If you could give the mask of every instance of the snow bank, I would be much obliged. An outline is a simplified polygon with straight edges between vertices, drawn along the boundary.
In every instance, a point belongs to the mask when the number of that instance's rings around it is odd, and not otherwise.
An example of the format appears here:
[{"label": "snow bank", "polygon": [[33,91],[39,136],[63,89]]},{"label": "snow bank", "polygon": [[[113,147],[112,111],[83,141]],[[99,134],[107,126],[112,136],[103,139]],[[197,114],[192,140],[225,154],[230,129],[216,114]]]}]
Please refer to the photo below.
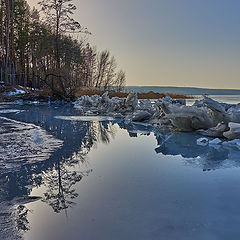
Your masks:
[{"label": "snow bank", "polygon": [[26,93],[24,90],[18,89],[15,88],[14,90],[16,91],[11,91],[6,94],[9,96],[18,95],[22,95]]}]

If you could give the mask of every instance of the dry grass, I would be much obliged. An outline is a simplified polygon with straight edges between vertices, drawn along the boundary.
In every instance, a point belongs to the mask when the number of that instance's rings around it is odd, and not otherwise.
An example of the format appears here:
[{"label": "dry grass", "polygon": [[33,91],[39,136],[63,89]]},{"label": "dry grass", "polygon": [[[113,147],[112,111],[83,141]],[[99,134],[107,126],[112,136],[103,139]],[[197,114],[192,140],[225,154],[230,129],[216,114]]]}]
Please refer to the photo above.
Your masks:
[{"label": "dry grass", "polygon": [[44,88],[38,91],[38,96],[41,98],[48,97],[48,96],[52,97],[53,95],[52,90],[49,88]]},{"label": "dry grass", "polygon": [[[26,94],[22,95],[16,95],[10,96],[2,95],[0,90],[0,100],[12,101],[20,99],[29,100],[37,100],[48,101],[50,95],[52,101],[53,100],[58,100],[57,96],[54,96],[52,90],[48,88],[44,88],[38,91],[34,91],[28,88],[23,88],[25,87],[7,85],[4,89],[4,92],[14,91],[15,88],[25,90]],[[75,97],[79,97],[85,95],[91,96],[97,94],[97,95],[101,95],[106,91],[96,88],[80,88],[74,93]],[[138,93],[138,98],[141,99],[157,99],[162,98],[166,96],[166,94],[153,92],[154,91],[149,91],[151,92],[143,93]],[[109,91],[109,96],[110,98],[115,97],[126,98],[129,93],[127,92],[121,92]],[[169,96],[176,99],[190,99],[194,98],[194,96],[188,95],[184,95],[168,93]]]},{"label": "dry grass", "polygon": [[[106,91],[95,88],[81,88],[75,92],[75,96],[78,97],[85,95],[91,96],[97,94],[97,95],[101,95]],[[157,99],[162,98],[166,96],[166,94],[153,92],[154,91],[149,91],[151,92],[143,93],[138,93],[138,98],[141,99]],[[110,98],[114,97],[118,97],[123,98],[127,97],[128,93],[129,92],[121,92],[109,91],[109,94]],[[176,99],[190,99],[194,98],[194,97],[190,95],[186,95],[178,94],[168,93],[169,96]]]}]

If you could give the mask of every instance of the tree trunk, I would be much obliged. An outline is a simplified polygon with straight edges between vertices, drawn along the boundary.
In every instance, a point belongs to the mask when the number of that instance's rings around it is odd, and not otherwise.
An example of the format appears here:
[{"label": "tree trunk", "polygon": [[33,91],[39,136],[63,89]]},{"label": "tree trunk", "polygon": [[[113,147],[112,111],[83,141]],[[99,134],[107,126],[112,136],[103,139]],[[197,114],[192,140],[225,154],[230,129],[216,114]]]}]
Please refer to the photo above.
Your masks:
[{"label": "tree trunk", "polygon": [[5,59],[5,65],[4,69],[5,73],[4,76],[4,80],[7,84],[8,82],[8,70],[9,66],[8,62],[9,58],[9,27],[10,15],[10,11],[9,0],[5,0],[6,10],[6,23],[5,21],[6,25],[6,43],[5,50],[6,48],[5,52],[6,50]]}]

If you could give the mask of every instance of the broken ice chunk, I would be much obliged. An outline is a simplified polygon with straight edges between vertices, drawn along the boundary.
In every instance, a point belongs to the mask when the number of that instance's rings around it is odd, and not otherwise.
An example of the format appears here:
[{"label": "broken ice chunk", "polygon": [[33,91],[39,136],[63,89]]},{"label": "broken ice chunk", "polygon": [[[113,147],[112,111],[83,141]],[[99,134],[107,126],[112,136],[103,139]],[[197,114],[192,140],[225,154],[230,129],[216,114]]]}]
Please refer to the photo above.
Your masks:
[{"label": "broken ice chunk", "polygon": [[222,141],[218,138],[216,138],[214,139],[210,141],[209,140],[209,145],[216,145],[222,143]]},{"label": "broken ice chunk", "polygon": [[201,138],[197,139],[197,145],[203,146],[207,146],[209,142],[210,141],[206,138]]},{"label": "broken ice chunk", "polygon": [[230,122],[228,125],[230,129],[229,131],[223,133],[223,136],[230,140],[231,140],[235,139],[240,138],[240,124],[238,123]]}]

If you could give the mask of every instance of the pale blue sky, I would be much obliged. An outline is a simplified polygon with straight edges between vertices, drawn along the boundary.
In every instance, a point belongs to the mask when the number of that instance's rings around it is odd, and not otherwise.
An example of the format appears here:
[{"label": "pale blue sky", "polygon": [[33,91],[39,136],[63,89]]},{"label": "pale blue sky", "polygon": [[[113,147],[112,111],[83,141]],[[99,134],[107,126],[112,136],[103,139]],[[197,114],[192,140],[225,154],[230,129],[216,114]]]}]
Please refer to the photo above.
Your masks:
[{"label": "pale blue sky", "polygon": [[[189,86],[216,88],[240,88],[240,83],[239,79],[240,73],[240,0],[73,0],[77,7],[75,17],[83,25],[87,27],[94,34],[88,39],[100,49],[109,49],[116,58],[119,66],[125,70],[127,74],[127,85],[144,85]],[[28,0],[31,5],[37,2],[36,0]]]}]

